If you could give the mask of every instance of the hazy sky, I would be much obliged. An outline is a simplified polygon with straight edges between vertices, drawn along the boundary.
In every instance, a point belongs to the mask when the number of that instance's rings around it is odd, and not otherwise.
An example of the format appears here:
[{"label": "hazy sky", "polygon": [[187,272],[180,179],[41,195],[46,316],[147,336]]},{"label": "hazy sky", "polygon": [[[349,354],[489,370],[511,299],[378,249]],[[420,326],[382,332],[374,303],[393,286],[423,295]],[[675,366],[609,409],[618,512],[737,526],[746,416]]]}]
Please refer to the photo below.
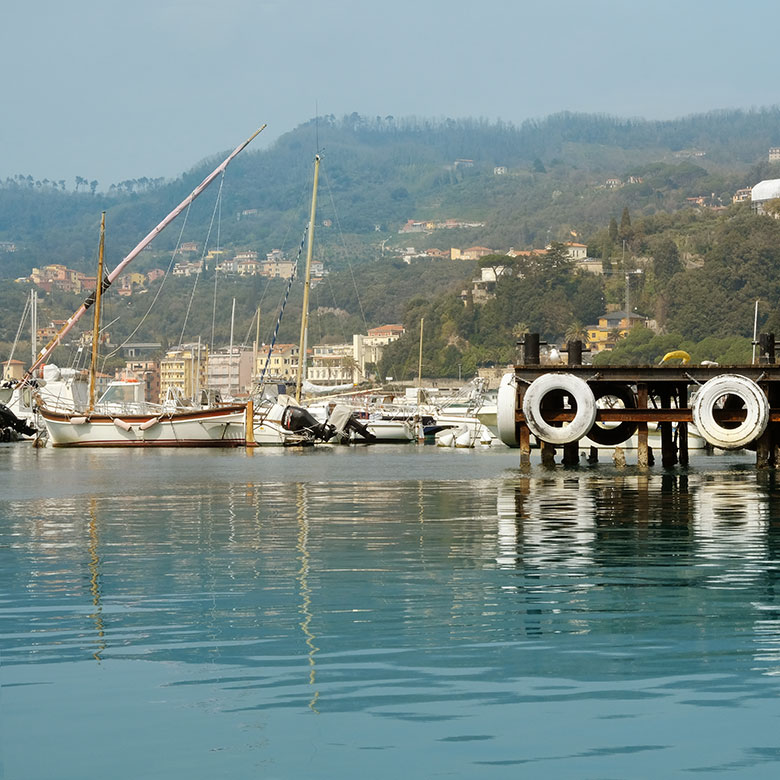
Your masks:
[{"label": "hazy sky", "polygon": [[253,148],[260,148],[317,113],[445,117],[482,117],[517,122],[565,110],[665,119],[718,108],[748,108],[778,104],[776,55],[780,9],[775,0],[736,3],[731,0],[560,0],[541,2],[522,0],[395,0],[381,4],[367,0],[93,0],[6,0],[3,6],[0,51],[0,179],[20,173],[73,183],[75,176],[99,180],[101,190],[122,179],[178,175],[206,157],[234,147],[265,121],[270,126]]}]

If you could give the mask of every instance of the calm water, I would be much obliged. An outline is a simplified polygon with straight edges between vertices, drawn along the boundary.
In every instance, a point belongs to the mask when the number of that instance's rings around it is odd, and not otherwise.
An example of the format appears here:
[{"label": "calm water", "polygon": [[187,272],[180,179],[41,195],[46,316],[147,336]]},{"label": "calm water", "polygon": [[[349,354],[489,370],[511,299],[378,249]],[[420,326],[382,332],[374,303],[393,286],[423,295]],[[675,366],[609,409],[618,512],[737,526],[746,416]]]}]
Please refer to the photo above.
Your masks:
[{"label": "calm water", "polygon": [[772,472],[756,472],[749,458],[702,458],[687,473],[596,468],[519,471],[517,453],[386,447],[288,452],[37,451],[13,444],[0,449],[0,774],[11,780],[178,778],[560,778],[777,777],[780,770],[780,483]]}]

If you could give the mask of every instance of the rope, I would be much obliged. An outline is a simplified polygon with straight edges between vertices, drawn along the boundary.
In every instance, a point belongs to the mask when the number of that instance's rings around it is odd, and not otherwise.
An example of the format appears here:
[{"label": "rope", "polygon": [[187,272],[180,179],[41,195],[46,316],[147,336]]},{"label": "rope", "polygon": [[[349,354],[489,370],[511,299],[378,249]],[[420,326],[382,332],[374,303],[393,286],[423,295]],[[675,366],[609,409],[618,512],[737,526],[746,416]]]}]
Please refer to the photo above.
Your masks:
[{"label": "rope", "polygon": [[182,346],[184,341],[184,335],[188,321],[191,308],[200,275],[202,270],[205,265],[205,259],[209,240],[211,233],[221,200],[225,174],[224,170],[220,179],[220,186],[217,195],[214,210],[213,210],[208,232],[205,240],[201,257],[201,268],[196,272],[193,286],[180,336],[179,345]]},{"label": "rope", "polygon": [[302,239],[297,253],[294,271],[289,280],[285,292],[281,308],[278,315],[265,363],[259,380],[257,384],[258,389],[263,384],[267,369],[269,365],[273,349],[275,345],[280,325],[291,287],[297,275],[300,258],[303,252],[304,244],[308,231],[308,224],[304,230]]},{"label": "rope", "polygon": [[187,207],[178,239],[170,261],[159,287],[152,301],[147,310],[135,328],[117,348],[104,357],[101,370],[102,371],[107,360],[114,355],[128,343],[140,329],[155,305],[161,293],[166,280],[170,274],[181,245],[183,235],[187,222],[191,206],[191,202]]},{"label": "rope", "polygon": [[31,301],[32,295],[25,299],[25,305],[19,324],[9,357],[6,363],[6,371],[13,358],[20,336],[22,328],[28,312],[28,309],[31,308]]},{"label": "rope", "polygon": [[347,261],[347,265],[352,279],[364,327],[367,333],[368,329],[367,322],[353,271],[352,266],[349,260],[349,253],[341,226],[339,216],[335,204],[327,173],[323,171],[323,175],[325,180],[334,214],[337,223],[340,239],[342,243]]},{"label": "rope", "polygon": [[[211,343],[210,341],[212,352],[215,348],[215,325],[216,315],[217,293],[217,287],[218,275],[216,267],[218,260],[215,259],[214,280],[214,291],[212,309],[212,322]],[[218,198],[219,208],[219,215],[217,223],[217,249],[219,252],[220,246],[221,214],[221,198]],[[215,258],[219,258],[218,253]]]}]

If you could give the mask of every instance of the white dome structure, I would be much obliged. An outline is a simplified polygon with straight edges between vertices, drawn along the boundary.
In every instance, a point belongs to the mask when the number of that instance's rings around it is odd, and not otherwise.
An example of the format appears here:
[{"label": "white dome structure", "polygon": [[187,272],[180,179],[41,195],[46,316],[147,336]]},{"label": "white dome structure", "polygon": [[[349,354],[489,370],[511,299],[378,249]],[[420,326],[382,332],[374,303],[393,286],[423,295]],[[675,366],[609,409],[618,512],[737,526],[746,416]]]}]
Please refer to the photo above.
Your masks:
[{"label": "white dome structure", "polygon": [[771,179],[769,180],[763,180],[753,187],[751,193],[751,197],[753,208],[759,213],[764,213],[763,203],[780,197],[780,179]]}]

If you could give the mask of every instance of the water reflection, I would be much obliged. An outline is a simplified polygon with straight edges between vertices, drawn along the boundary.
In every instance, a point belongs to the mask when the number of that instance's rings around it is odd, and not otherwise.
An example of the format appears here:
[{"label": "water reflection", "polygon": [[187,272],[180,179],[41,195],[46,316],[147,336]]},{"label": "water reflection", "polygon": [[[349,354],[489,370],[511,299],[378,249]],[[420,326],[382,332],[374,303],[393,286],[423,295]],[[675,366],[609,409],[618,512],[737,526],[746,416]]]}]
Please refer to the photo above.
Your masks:
[{"label": "water reflection", "polygon": [[93,656],[97,661],[101,661],[101,653],[106,647],[102,610],[100,580],[100,566],[98,524],[95,502],[93,498],[90,502],[89,537],[89,553],[90,589],[93,605],[95,609],[90,617],[94,620],[97,635],[96,648]]},{"label": "water reflection", "polygon": [[[780,613],[775,596],[780,542],[776,522],[780,491],[773,476],[748,470],[679,473],[551,472],[542,470],[483,480],[329,481],[204,481],[203,486],[163,484],[147,495],[84,495],[3,502],[2,519],[4,613],[11,627],[2,640],[6,663],[69,662],[88,656],[102,662],[135,658],[241,666],[247,685],[261,684],[259,669],[272,669],[276,680],[304,683],[306,688],[278,686],[279,703],[303,702],[317,712],[341,682],[374,668],[354,661],[400,648],[423,652],[488,643],[499,667],[507,644],[588,636],[590,644],[575,646],[597,656],[590,669],[606,671],[617,647],[633,653],[676,635],[682,644],[721,637],[724,629],[748,634],[754,665],[772,676],[780,671]],[[556,667],[577,675],[577,658],[563,653]],[[636,667],[646,671],[655,664],[650,657]],[[541,674],[546,665],[526,659]],[[464,650],[463,664],[471,663],[473,653]]]},{"label": "water reflection", "polygon": [[[153,730],[167,737],[156,758],[162,767],[174,744],[204,759],[188,776],[249,776],[252,769],[274,765],[279,776],[304,776],[316,752],[350,778],[376,771],[376,749],[393,760],[414,753],[419,777],[446,771],[456,776],[480,777],[479,768],[547,761],[562,776],[633,776],[632,753],[653,754],[658,776],[752,766],[771,743],[772,714],[780,671],[780,490],[775,473],[726,466],[697,471],[494,469],[489,476],[472,477],[470,455],[445,454],[447,466],[435,471],[408,456],[402,464],[358,453],[335,478],[318,456],[277,462],[258,453],[250,460],[206,455],[140,460],[143,479],[124,487],[125,458],[72,484],[32,485],[24,498],[0,498],[0,614],[4,709],[33,715],[37,730],[57,734],[69,723],[96,725],[95,709],[116,716],[121,701],[123,722],[104,719],[116,731],[136,734],[159,711]],[[696,734],[716,734],[719,748],[742,724],[730,753],[711,758],[701,740],[684,755]],[[15,717],[12,738],[21,745],[31,723]],[[236,766],[208,763],[216,756],[228,761],[250,754],[253,759]],[[286,463],[308,473],[291,479]],[[170,741],[166,728],[186,722]],[[696,719],[696,733],[679,726]],[[357,469],[372,457],[370,473]],[[753,737],[757,722],[768,733]],[[26,776],[58,776],[56,770]],[[35,751],[18,749],[26,761]]]},{"label": "water reflection", "polygon": [[[581,475],[573,480],[566,474],[540,477],[521,476],[503,481],[498,485],[496,563],[498,569],[515,571],[523,576],[522,584],[503,585],[505,590],[518,592],[528,601],[534,594],[533,574],[542,577],[549,610],[539,609],[535,630],[541,633],[562,630],[573,633],[604,630],[597,591],[621,592],[622,622],[638,634],[642,623],[666,621],[666,629],[681,621],[693,624],[699,637],[713,637],[726,626],[753,635],[755,668],[768,675],[780,675],[780,609],[777,584],[780,558],[780,491],[775,473],[734,470],[714,473],[692,473]],[[664,617],[664,589],[673,597],[677,606]],[[565,622],[551,617],[556,610],[566,617]],[[593,591],[584,603],[581,594]],[[639,600],[631,593],[645,591]],[[632,619],[631,609],[642,610]]]}]

